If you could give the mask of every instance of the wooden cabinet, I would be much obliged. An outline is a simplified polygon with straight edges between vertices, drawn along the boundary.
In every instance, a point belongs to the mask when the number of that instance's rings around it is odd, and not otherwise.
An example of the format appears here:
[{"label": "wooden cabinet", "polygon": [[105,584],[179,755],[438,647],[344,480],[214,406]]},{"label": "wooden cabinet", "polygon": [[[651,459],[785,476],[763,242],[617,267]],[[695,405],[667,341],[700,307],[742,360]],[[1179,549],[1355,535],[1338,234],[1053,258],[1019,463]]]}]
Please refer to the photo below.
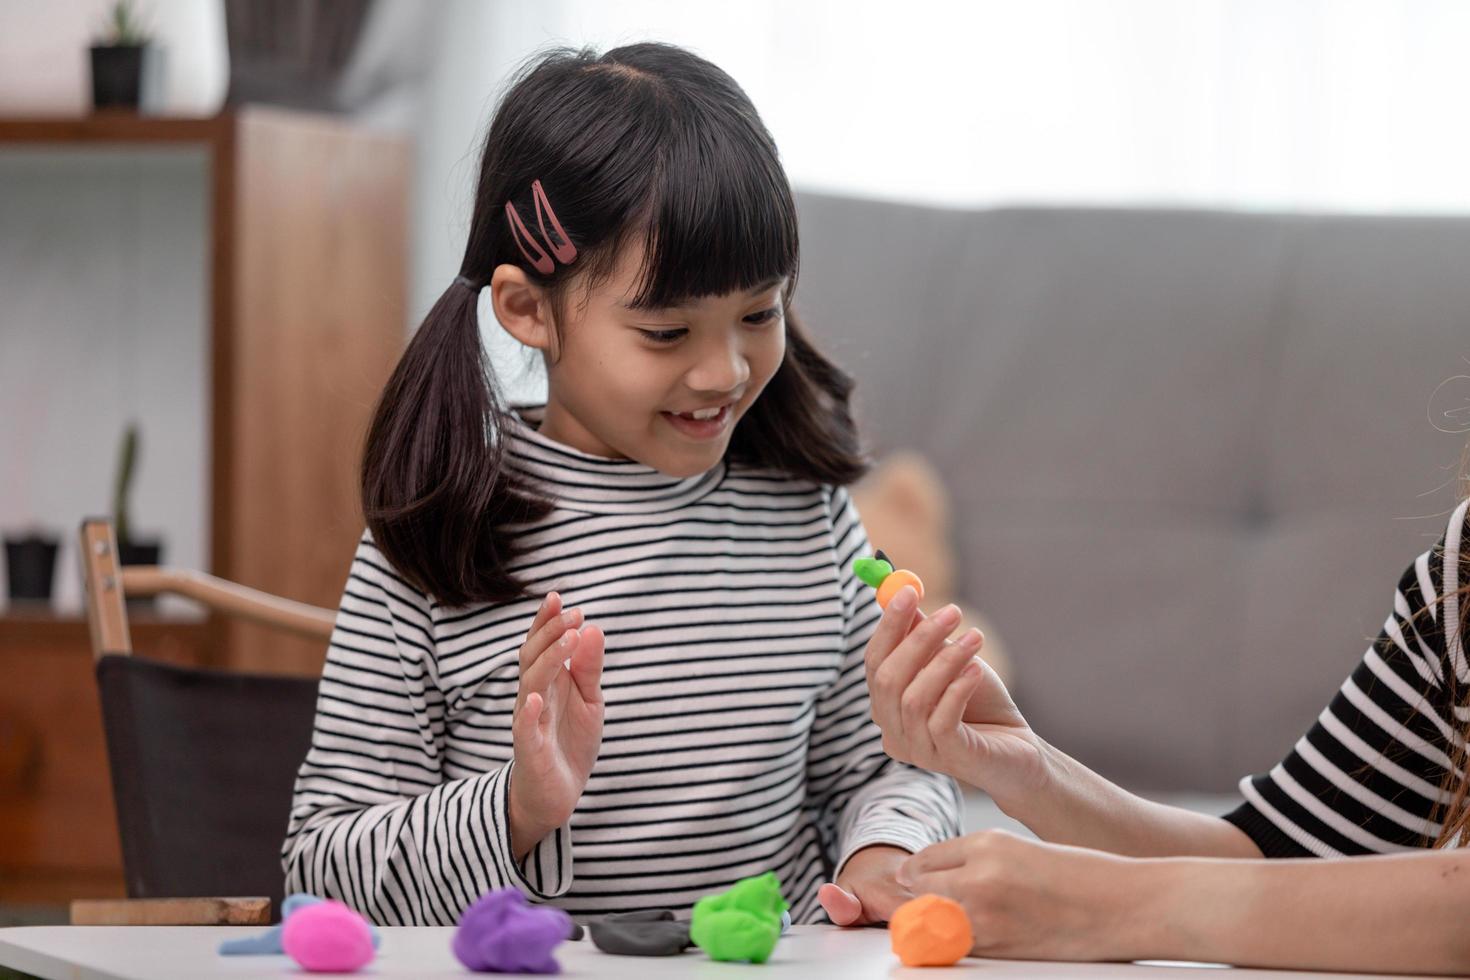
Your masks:
[{"label": "wooden cabinet", "polygon": [[[101,114],[77,119],[0,119],[0,153],[53,152],[68,160],[136,154],[142,168],[162,149],[179,148],[202,156],[206,175],[199,179],[206,257],[178,275],[204,276],[198,390],[200,425],[197,501],[204,526],[200,565],[221,577],[316,605],[336,607],[362,524],[356,486],[361,444],[373,405],[406,340],[407,215],[411,150],[404,136],[366,130],[337,119],[249,106],[208,119],[173,119]],[[0,617],[0,780],[10,770],[0,810],[0,900],[53,899],[98,892],[65,883],[106,880],[118,867],[116,837],[85,624],[80,617],[10,614]],[[318,644],[214,618],[197,623],[165,618],[138,626],[138,651],[234,670],[316,675],[326,651]],[[14,282],[0,292],[0,327],[7,307],[45,308],[46,295],[18,302]],[[51,268],[47,241],[24,242],[25,254],[39,268]],[[28,322],[26,357],[47,350]],[[76,576],[74,551],[57,575]],[[87,513],[67,515],[68,535]],[[88,180],[84,161],[67,180]],[[33,871],[54,870],[50,885]]]},{"label": "wooden cabinet", "polygon": [[[59,904],[80,897],[121,897],[124,891],[118,835],[87,623],[74,617],[13,613],[0,620],[0,753],[0,902]],[[202,622],[159,619],[135,616],[131,631],[137,654],[177,664],[198,664],[204,657],[206,630]]]}]

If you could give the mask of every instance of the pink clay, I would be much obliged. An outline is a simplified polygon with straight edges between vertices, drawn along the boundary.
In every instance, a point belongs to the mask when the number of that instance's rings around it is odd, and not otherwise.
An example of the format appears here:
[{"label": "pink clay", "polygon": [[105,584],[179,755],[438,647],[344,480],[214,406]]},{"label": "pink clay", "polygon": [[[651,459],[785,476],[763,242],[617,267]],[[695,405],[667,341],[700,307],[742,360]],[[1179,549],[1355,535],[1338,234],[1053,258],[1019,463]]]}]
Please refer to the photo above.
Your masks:
[{"label": "pink clay", "polygon": [[282,930],[282,948],[301,967],[312,972],[354,972],[371,961],[375,954],[369,925],[363,917],[340,902],[329,900],[294,911],[285,921]]}]

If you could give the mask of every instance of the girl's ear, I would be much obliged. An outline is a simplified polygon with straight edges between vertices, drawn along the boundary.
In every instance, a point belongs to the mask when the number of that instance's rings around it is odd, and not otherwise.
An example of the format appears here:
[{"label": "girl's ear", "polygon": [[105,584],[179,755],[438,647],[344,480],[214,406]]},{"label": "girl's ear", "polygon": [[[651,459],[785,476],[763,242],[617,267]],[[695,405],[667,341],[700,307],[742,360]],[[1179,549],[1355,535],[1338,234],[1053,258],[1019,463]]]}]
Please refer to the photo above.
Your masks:
[{"label": "girl's ear", "polygon": [[556,338],[551,319],[551,311],[544,288],[531,281],[524,271],[515,265],[501,263],[494,271],[490,285],[494,315],[503,328],[522,344],[556,356]]}]

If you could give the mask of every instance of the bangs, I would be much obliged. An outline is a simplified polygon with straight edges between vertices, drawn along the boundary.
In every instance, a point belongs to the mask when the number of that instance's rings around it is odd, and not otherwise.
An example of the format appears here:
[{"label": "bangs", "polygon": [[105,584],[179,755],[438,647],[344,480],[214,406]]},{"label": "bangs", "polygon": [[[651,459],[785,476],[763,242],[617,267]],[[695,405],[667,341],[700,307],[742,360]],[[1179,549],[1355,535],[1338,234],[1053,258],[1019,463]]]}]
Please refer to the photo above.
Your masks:
[{"label": "bangs", "polygon": [[639,311],[669,309],[699,298],[746,291],[789,277],[786,296],[793,290],[799,263],[798,223],[790,186],[763,129],[740,127],[744,132],[719,133],[718,122],[707,120],[715,126],[666,142],[663,159],[650,166],[646,218],[629,229],[629,236],[643,235],[643,261],[629,306]]}]

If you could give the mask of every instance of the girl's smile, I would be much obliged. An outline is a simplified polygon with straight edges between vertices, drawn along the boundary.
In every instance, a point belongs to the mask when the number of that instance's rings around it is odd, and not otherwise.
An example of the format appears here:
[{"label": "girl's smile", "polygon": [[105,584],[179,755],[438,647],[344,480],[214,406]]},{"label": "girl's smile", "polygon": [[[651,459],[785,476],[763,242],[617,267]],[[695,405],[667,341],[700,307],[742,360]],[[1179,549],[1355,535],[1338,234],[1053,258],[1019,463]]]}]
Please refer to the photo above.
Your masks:
[{"label": "girl's smile", "polygon": [[[878,921],[902,898],[893,873],[908,850],[958,834],[961,801],[951,779],[889,762],[867,708],[863,651],[875,620],[847,589],[846,552],[869,550],[847,487],[868,468],[849,403],[853,379],[822,354],[790,304],[800,267],[797,206],[771,136],[736,81],[717,67],[673,45],[645,43],[608,51],[557,49],[533,60],[511,85],[488,128],[460,272],[426,316],[385,389],[363,452],[363,511],[370,528],[355,557],[322,683],[332,711],[322,713],[295,792],[282,866],[295,887],[349,900],[381,922],[452,925],[485,890],[509,888],[580,914],[680,908],[734,881],[776,872],[797,922],[817,921],[834,890],[848,899],[845,922]],[[488,287],[495,321],[546,365],[546,408],[524,412],[510,406],[485,351],[480,303]],[[604,654],[615,680],[602,685]]]},{"label": "girl's smile", "polygon": [[584,290],[561,324],[555,324],[522,271],[509,265],[497,268],[491,288],[497,292],[497,316],[510,334],[544,353],[549,387],[541,434],[574,449],[609,458],[630,458],[674,477],[689,477],[713,469],[724,457],[736,427],[778,370],[786,351],[785,277],[767,281],[752,289],[690,299],[671,309],[633,309],[628,298],[637,295],[643,259],[642,248],[630,245],[607,280]]},{"label": "girl's smile", "polygon": [[664,411],[659,414],[678,432],[692,439],[699,440],[707,440],[719,437],[730,428],[736,402],[728,402],[712,408],[700,409],[689,413]]}]

